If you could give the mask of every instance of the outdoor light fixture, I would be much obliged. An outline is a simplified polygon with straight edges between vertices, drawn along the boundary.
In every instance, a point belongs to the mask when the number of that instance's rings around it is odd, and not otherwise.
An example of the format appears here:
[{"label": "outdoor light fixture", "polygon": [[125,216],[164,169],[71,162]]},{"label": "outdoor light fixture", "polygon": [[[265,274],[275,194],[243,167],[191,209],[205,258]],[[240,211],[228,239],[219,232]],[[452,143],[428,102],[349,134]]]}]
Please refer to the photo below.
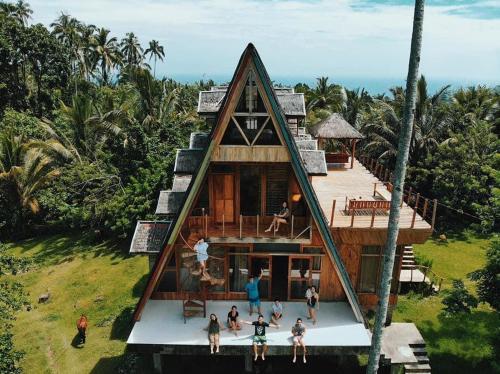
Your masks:
[{"label": "outdoor light fixture", "polygon": [[300,201],[302,197],[301,194],[297,193],[295,194],[293,194],[292,197],[292,201],[296,203]]}]

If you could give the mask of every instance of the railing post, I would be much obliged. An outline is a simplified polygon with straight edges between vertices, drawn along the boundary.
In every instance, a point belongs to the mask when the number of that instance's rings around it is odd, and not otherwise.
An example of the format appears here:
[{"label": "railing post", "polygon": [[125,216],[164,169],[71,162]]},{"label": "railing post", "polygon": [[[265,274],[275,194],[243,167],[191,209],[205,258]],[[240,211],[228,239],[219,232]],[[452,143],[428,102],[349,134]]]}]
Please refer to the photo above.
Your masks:
[{"label": "railing post", "polygon": [[259,237],[259,216],[257,213],[256,218],[256,236]]},{"label": "railing post", "polygon": [[226,215],[222,214],[222,237],[225,237],[225,216]]},{"label": "railing post", "polygon": [[376,196],[377,182],[374,183],[374,189],[373,194],[374,198]]},{"label": "railing post", "polygon": [[242,214],[240,214],[240,231],[239,229],[240,233],[240,241],[242,238]]},{"label": "railing post", "polygon": [[431,225],[432,230],[434,230],[435,222],[437,207],[437,199],[434,199],[433,202],[433,209]]},{"label": "railing post", "polygon": [[411,267],[410,270],[410,283],[414,282],[413,281],[413,271],[414,267]]},{"label": "railing post", "polygon": [[290,238],[293,239],[294,225],[294,215],[292,215],[291,218],[291,229]]},{"label": "railing post", "polygon": [[351,212],[351,226],[349,227],[353,227],[354,223],[355,209],[353,208]]},{"label": "railing post", "polygon": [[423,210],[422,216],[423,218],[424,221],[425,219],[426,214],[427,212],[428,204],[428,200],[429,199],[425,198]]},{"label": "railing post", "polygon": [[207,234],[206,236],[205,223],[205,209],[206,208],[202,207],[202,222],[201,220],[202,227],[202,231],[205,231],[205,240],[207,236]]},{"label": "railing post", "polygon": [[370,228],[373,228],[374,224],[376,209],[375,207],[372,208],[372,212],[371,221]]},{"label": "railing post", "polygon": [[208,214],[205,214],[205,238],[208,237]]},{"label": "railing post", "polygon": [[335,214],[336,201],[334,198],[332,205],[331,219],[330,224],[330,228],[333,227],[334,216]]},{"label": "railing post", "polygon": [[416,201],[415,205],[413,209],[413,213],[411,225],[411,228],[414,228],[414,225],[417,211],[418,207],[419,200],[420,196],[420,193],[417,193],[416,197]]}]

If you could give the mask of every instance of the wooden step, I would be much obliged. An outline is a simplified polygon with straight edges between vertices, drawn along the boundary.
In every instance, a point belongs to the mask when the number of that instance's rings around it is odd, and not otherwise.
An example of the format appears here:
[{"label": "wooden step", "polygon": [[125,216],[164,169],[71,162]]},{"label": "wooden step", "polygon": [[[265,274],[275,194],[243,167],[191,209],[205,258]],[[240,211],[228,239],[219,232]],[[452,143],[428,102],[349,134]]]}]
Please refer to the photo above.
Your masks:
[{"label": "wooden step", "polygon": [[423,356],[416,356],[417,360],[419,364],[429,364],[430,362],[430,361],[427,355]]},{"label": "wooden step", "polygon": [[424,342],[420,343],[410,343],[409,345],[412,349],[412,350],[416,348],[426,348],[426,343]]},{"label": "wooden step", "polygon": [[427,355],[427,352],[425,347],[413,347],[412,350],[415,356]]},{"label": "wooden step", "polygon": [[415,363],[417,364],[408,364],[404,365],[405,373],[430,373],[431,371],[431,366],[428,364],[421,364]]}]

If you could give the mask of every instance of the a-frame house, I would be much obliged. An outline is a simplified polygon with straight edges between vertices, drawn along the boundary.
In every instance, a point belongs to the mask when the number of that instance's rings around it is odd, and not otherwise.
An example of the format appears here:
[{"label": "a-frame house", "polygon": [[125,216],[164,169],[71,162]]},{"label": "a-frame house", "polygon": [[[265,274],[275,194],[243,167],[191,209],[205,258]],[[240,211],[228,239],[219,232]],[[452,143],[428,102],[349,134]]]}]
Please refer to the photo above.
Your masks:
[{"label": "a-frame house", "polygon": [[[306,317],[305,293],[309,284],[318,288],[322,304],[318,328],[312,326],[307,336],[311,354],[353,354],[366,351],[370,343],[362,312],[376,305],[376,289],[381,259],[380,249],[385,240],[387,220],[383,213],[376,226],[373,212],[369,227],[361,218],[356,228],[349,212],[356,211],[362,196],[353,204],[346,198],[345,209],[341,208],[339,185],[354,178],[352,190],[344,193],[362,194],[356,188],[373,190],[372,176],[360,171],[363,167],[351,160],[352,171],[341,171],[326,162],[324,150],[319,150],[317,142],[300,126],[305,116],[304,97],[291,89],[274,87],[254,46],[249,44],[242,55],[230,84],[200,92],[198,111],[212,126],[210,133],[195,133],[191,135],[190,148],[178,151],[174,170],[175,176],[172,189],[161,193],[157,210],[163,221],[139,222],[132,242],[131,253],[149,253],[154,262],[145,290],[134,312],[134,326],[128,341],[129,346],[154,354],[156,366],[161,369],[161,362],[168,354],[206,354],[207,339],[201,328],[207,324],[202,314],[216,313],[223,321],[232,305],[238,305],[241,315],[247,315],[245,285],[249,275],[262,273],[259,289],[266,318],[269,314],[271,300],[277,297],[285,303],[285,326],[270,339],[270,354],[289,354],[289,329],[297,317]],[[249,351],[250,340],[222,334],[222,354],[245,356]],[[423,220],[409,230],[402,228],[399,243],[404,244],[425,241],[431,227]],[[207,277],[200,273],[193,246],[202,237],[208,242]],[[285,203],[290,213],[278,230],[266,231]],[[363,203],[371,209],[385,209],[388,192],[384,188],[373,204]],[[399,278],[400,255],[394,273]],[[249,328],[241,336],[249,336],[252,332]],[[390,304],[395,305],[396,294]]]}]

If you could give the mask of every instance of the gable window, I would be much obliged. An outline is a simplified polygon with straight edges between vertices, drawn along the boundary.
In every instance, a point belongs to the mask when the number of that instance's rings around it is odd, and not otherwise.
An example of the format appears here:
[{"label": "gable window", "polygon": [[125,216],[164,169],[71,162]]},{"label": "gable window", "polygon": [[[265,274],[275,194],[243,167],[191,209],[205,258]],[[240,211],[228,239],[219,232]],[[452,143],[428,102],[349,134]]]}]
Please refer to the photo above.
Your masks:
[{"label": "gable window", "polygon": [[257,118],[251,117],[247,117],[245,121],[246,125],[246,129],[249,130],[257,130],[258,128],[258,123]]}]

